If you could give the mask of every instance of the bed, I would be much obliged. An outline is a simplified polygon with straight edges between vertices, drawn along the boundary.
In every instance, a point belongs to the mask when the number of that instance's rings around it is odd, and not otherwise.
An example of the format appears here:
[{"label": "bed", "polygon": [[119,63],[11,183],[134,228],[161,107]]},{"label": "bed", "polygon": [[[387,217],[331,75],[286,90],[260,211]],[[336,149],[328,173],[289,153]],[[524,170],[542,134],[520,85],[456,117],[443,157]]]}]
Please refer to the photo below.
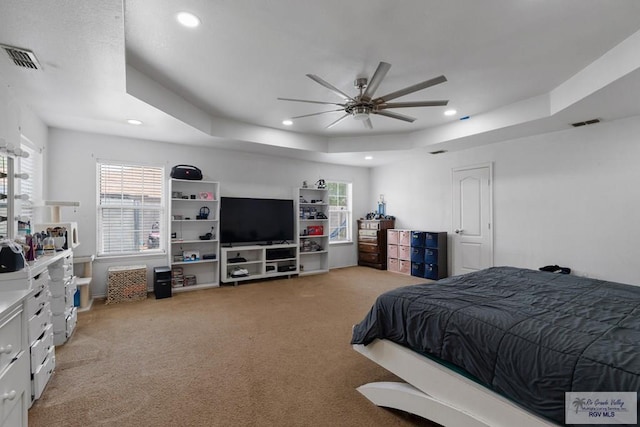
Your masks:
[{"label": "bed", "polygon": [[434,283],[402,287],[380,295],[366,317],[353,328],[352,343],[354,349],[402,378],[408,383],[375,383],[362,386],[358,390],[377,405],[405,410],[448,426],[517,426],[563,425],[565,418],[565,392],[640,391],[640,287],[567,275],[510,267],[495,267],[469,274],[447,278]]}]

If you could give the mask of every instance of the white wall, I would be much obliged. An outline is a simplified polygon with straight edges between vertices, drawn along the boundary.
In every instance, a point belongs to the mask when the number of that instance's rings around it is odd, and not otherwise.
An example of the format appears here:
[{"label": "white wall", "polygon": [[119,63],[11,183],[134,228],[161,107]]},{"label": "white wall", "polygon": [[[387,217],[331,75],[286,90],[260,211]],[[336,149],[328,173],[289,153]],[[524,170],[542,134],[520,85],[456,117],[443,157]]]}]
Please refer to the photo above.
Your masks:
[{"label": "white wall", "polygon": [[387,213],[397,216],[397,228],[452,232],[452,168],[488,162],[494,162],[494,263],[536,269],[544,265],[555,264],[571,267],[575,274],[640,285],[640,225],[637,218],[640,214],[640,117],[626,119],[498,143],[482,147],[437,155],[430,155],[426,149],[417,152],[402,163],[372,169],[371,204],[383,193],[387,202]]},{"label": "white wall", "polygon": [[[80,201],[81,205],[79,209],[62,208],[62,221],[77,221],[79,228],[80,245],[74,253],[78,256],[96,254],[96,160],[134,161],[157,165],[165,165],[167,177],[172,166],[178,164],[190,164],[199,167],[207,179],[221,182],[222,196],[233,196],[293,198],[295,188],[301,186],[303,180],[313,183],[319,178],[352,182],[354,197],[354,220],[372,209],[368,202],[370,192],[369,183],[370,169],[350,167],[303,161],[236,151],[165,143],[55,129],[50,129],[46,160],[48,169],[46,187],[49,199]],[[152,267],[167,265],[166,255],[146,258],[98,260],[94,264],[92,291],[94,295],[106,295],[106,271],[109,266],[147,263],[150,282]],[[357,261],[356,244],[332,245],[330,253],[330,268],[355,265]]]}]

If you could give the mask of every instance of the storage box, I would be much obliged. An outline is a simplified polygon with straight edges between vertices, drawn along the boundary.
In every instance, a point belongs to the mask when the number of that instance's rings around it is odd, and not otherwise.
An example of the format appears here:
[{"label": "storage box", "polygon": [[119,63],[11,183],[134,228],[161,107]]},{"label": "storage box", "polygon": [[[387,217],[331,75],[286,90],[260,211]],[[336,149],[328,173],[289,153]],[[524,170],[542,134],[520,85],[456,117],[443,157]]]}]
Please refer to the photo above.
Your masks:
[{"label": "storage box", "polygon": [[310,235],[322,235],[324,234],[323,227],[322,225],[309,225],[311,226],[307,226],[307,234]]},{"label": "storage box", "polygon": [[107,291],[107,297],[106,304],[118,303],[125,301],[136,301],[146,299],[147,295],[146,265],[136,265],[132,266],[112,267],[108,268]]}]

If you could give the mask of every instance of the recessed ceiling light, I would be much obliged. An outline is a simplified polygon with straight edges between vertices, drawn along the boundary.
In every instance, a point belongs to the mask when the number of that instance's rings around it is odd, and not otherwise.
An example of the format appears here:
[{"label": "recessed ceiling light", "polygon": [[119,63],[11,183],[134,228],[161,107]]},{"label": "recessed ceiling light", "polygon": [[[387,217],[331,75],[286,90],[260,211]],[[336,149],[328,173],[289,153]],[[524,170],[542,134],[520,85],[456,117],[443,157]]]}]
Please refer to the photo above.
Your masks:
[{"label": "recessed ceiling light", "polygon": [[454,109],[449,109],[444,112],[444,115],[449,116],[455,115],[458,112]]},{"label": "recessed ceiling light", "polygon": [[373,158],[373,156],[365,156],[365,158],[363,159],[368,160],[372,160]]},{"label": "recessed ceiling light", "polygon": [[196,16],[188,12],[181,12],[176,15],[178,22],[184,26],[190,28],[194,28],[200,25],[200,19]]},{"label": "recessed ceiling light", "polygon": [[286,126],[291,126],[293,124],[292,120],[284,120],[283,119],[282,124]]},{"label": "recessed ceiling light", "polygon": [[141,125],[142,123],[142,121],[135,119],[128,119],[127,122],[132,125]]}]

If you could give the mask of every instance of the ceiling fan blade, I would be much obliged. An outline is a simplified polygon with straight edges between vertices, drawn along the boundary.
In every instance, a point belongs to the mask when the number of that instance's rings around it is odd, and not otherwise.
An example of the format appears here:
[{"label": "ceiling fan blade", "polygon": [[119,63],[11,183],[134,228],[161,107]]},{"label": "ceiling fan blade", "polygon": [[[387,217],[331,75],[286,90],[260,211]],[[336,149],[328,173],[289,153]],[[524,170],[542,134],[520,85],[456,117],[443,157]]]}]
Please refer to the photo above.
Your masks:
[{"label": "ceiling fan blade", "polygon": [[350,114],[345,114],[345,115],[341,117],[327,126],[325,127],[328,129],[336,125],[340,122],[346,118],[350,116]]},{"label": "ceiling fan blade", "polygon": [[444,106],[448,105],[448,100],[437,100],[435,101],[424,101],[410,102],[388,103],[384,103],[377,106],[378,109],[401,108],[416,107]]},{"label": "ceiling fan blade", "polygon": [[444,75],[419,83],[391,93],[378,98],[373,101],[376,104],[386,103],[386,102],[399,97],[442,83],[447,81]]},{"label": "ceiling fan blade", "polygon": [[327,113],[335,112],[340,111],[345,111],[342,109],[335,109],[337,110],[332,110],[321,112],[314,113],[303,115],[291,117],[291,119],[295,119],[313,116],[319,115]]},{"label": "ceiling fan blade", "polygon": [[371,99],[378,88],[380,84],[385,77],[391,66],[391,65],[385,62],[380,62],[373,76],[368,84],[364,93],[362,97],[364,99]]},{"label": "ceiling fan blade", "polygon": [[319,104],[332,105],[336,105],[344,107],[347,104],[342,104],[331,102],[316,101],[308,100],[297,99],[287,98],[276,98],[279,100],[310,103]]},{"label": "ceiling fan blade", "polygon": [[397,119],[412,123],[416,120],[415,118],[404,115],[382,110],[384,111],[372,111],[372,113]]},{"label": "ceiling fan blade", "polygon": [[346,100],[350,100],[355,102],[355,100],[348,95],[316,75],[310,74],[306,74],[306,76],[310,78],[336,94],[342,98]]},{"label": "ceiling fan blade", "polygon": [[370,119],[371,118],[367,118],[367,119],[363,121],[365,128],[372,129],[373,129],[372,123]]}]

